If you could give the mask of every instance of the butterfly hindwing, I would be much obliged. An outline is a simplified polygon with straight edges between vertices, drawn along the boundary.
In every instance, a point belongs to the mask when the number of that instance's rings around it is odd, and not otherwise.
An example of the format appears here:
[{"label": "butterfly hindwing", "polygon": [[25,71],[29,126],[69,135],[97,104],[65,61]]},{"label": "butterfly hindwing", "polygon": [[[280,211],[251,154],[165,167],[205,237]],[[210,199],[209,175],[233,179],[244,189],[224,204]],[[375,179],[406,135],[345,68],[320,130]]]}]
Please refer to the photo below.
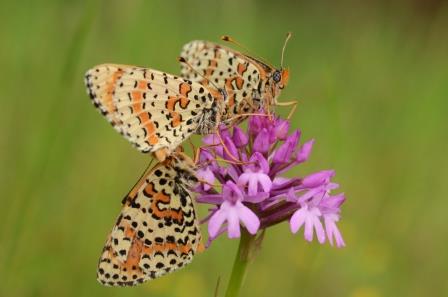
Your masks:
[{"label": "butterfly hindwing", "polygon": [[142,152],[154,152],[161,149],[167,149],[171,152],[181,143],[193,133],[197,133],[198,128],[203,124],[204,115],[215,112],[213,109],[216,104],[211,90],[203,86],[199,83],[155,70],[146,68],[125,65],[103,64],[90,69],[86,74],[86,84],[88,92],[94,104],[113,126],[119,132]]},{"label": "butterfly hindwing", "polygon": [[100,283],[111,286],[132,286],[176,270],[190,263],[199,246],[201,239],[200,231],[194,208],[192,195],[188,187],[196,181],[191,166],[188,162],[170,156],[165,162],[159,163],[143,176],[137,184],[123,200],[123,207],[115,225],[107,240],[99,262],[97,276]]}]

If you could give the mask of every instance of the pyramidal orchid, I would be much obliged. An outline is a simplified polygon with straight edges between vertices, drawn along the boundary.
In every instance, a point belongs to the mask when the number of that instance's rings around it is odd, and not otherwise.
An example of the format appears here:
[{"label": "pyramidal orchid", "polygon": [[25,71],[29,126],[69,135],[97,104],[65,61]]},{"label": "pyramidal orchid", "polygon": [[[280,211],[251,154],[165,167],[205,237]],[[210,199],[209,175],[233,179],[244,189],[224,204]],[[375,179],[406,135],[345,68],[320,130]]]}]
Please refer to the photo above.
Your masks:
[{"label": "pyramidal orchid", "polygon": [[[210,242],[225,232],[229,238],[239,238],[241,225],[252,235],[261,230],[284,221],[289,223],[290,230],[294,234],[302,230],[305,240],[310,241],[316,238],[319,243],[327,243],[342,248],[345,244],[337,225],[340,218],[340,207],[345,200],[344,194],[332,195],[332,191],[340,186],[332,181],[335,173],[331,170],[324,170],[304,176],[286,178],[282,174],[308,161],[315,140],[310,140],[300,145],[300,130],[288,133],[290,122],[276,117],[258,116],[250,116],[247,132],[236,126],[232,129],[221,129],[220,134],[224,147],[217,135],[213,134],[204,137],[205,148],[201,149],[198,176],[207,182],[198,188],[198,202],[214,205],[204,223],[208,223],[208,230]],[[217,162],[222,159],[228,162]],[[219,183],[218,187],[210,186]]]},{"label": "pyramidal orchid", "polygon": [[[298,129],[290,132],[290,122],[275,116],[250,116],[246,132],[238,126],[229,129],[221,128],[219,135],[213,134],[203,137],[204,146],[200,152],[198,176],[205,182],[195,189],[198,194],[197,202],[210,205],[208,216],[202,222],[207,225],[209,237],[208,246],[218,237],[226,235],[230,238],[241,238],[238,258],[242,260],[257,240],[255,236],[267,228],[286,221],[292,234],[303,233],[304,239],[309,242],[316,240],[321,244],[328,242],[331,246],[342,247],[346,245],[337,225],[340,219],[340,208],[346,199],[343,193],[332,194],[340,186],[332,180],[335,174],[334,170],[323,170],[307,175],[300,175],[288,178],[284,174],[301,166],[309,158],[315,140],[310,140],[300,144],[301,133]],[[242,264],[235,259],[234,269],[227,292],[228,295],[239,290],[237,277]]]}]

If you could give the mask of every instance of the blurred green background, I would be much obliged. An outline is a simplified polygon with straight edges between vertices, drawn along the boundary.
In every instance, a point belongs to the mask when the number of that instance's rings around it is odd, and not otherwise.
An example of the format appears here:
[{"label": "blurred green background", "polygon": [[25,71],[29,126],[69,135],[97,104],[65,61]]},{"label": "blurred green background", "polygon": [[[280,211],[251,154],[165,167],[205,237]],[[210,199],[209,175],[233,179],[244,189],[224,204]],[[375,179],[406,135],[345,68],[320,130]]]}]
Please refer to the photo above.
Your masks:
[{"label": "blurred green background", "polygon": [[280,100],[301,99],[293,126],[303,128],[304,138],[317,138],[311,160],[297,174],[330,168],[337,169],[336,177],[347,197],[340,226],[347,244],[343,250],[305,242],[302,235],[291,235],[285,223],[268,230],[262,250],[250,268],[241,296],[338,296],[361,297],[401,296],[447,296],[448,292],[448,219],[448,157],[447,123],[448,100],[448,4],[442,1],[277,1],[234,0],[230,1],[63,1],[42,1],[2,1],[0,5],[1,67],[0,170],[1,204],[0,245],[0,296],[212,296],[217,278],[221,276],[221,294],[225,288],[238,242],[223,237],[185,269],[136,288],[104,288],[95,281],[97,260],[105,239],[120,209],[120,201],[146,167],[150,158],[138,152],[115,132],[91,105],[84,89],[83,74],[90,67],[105,62],[144,65],[174,73],[180,72],[176,60],[182,45],[193,39],[219,41],[219,36],[229,34],[266,59],[278,65],[285,32],[292,31],[294,35],[287,48],[285,60],[291,71],[290,83]]}]

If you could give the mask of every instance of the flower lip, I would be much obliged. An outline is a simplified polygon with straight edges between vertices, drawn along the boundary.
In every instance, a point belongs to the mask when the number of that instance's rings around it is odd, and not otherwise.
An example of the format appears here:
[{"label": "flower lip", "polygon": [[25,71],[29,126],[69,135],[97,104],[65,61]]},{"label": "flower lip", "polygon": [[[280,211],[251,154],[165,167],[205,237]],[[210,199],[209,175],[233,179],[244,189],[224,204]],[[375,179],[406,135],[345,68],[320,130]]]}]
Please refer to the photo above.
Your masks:
[{"label": "flower lip", "polygon": [[300,228],[304,225],[305,230],[304,235],[305,239],[310,242],[314,236],[314,230],[316,231],[316,235],[319,243],[325,243],[325,234],[323,226],[319,218],[322,215],[317,207],[309,207],[306,205],[295,212],[292,216],[290,220],[290,227],[292,233],[297,233]]},{"label": "flower lip", "polygon": [[246,167],[245,171],[240,176],[238,180],[238,184],[242,187],[248,185],[248,196],[255,196],[259,191],[260,186],[262,191],[266,193],[270,192],[272,185],[272,181],[268,175],[269,171],[269,165],[266,159],[259,152],[255,152],[251,158],[250,161],[252,164]]},{"label": "flower lip", "polygon": [[236,238],[240,237],[240,229],[239,222],[241,221],[245,226],[249,233],[256,234],[258,230],[260,225],[260,221],[254,212],[239,201],[232,203],[228,201],[224,201],[219,208],[211,217],[209,221],[208,228],[209,233],[212,238],[216,237],[225,221],[227,221],[227,229],[229,238]]}]

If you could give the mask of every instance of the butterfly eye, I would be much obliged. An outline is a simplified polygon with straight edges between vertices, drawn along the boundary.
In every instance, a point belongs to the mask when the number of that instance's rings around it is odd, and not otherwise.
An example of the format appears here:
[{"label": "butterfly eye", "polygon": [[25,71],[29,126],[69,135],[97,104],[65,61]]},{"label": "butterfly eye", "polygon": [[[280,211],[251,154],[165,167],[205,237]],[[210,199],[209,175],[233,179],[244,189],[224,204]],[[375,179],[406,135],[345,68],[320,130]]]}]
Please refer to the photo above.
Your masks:
[{"label": "butterfly eye", "polygon": [[279,83],[281,80],[281,71],[277,70],[273,73],[273,79],[275,83]]}]

